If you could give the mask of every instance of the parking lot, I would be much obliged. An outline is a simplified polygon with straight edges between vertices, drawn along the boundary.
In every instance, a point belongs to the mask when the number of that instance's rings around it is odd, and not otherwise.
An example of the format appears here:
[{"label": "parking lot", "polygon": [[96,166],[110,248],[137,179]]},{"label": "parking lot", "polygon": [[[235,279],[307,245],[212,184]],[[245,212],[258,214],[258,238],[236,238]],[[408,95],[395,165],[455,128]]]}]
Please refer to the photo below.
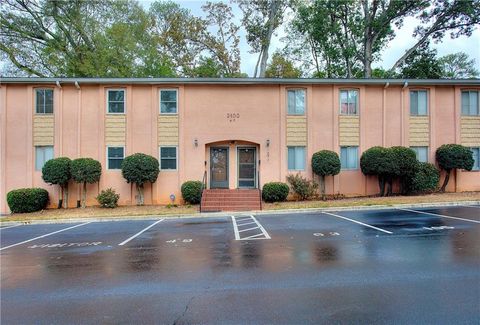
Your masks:
[{"label": "parking lot", "polygon": [[480,313],[480,205],[405,209],[384,209],[255,215],[249,214],[186,218],[153,218],[149,220],[135,220],[57,224],[17,225],[1,228],[1,320],[3,324],[63,324],[68,323],[115,324],[124,323],[147,324],[222,324],[389,323],[478,324]]}]

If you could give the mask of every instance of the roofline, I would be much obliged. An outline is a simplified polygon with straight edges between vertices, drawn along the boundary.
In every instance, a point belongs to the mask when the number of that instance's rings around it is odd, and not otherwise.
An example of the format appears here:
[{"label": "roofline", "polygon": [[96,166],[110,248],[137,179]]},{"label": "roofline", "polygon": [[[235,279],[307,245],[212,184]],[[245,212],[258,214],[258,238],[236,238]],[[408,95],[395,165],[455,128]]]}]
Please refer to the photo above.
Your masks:
[{"label": "roofline", "polygon": [[145,84],[149,85],[156,84],[210,84],[243,85],[280,84],[341,84],[364,85],[401,85],[411,85],[416,86],[425,85],[461,85],[480,86],[480,79],[345,79],[341,78],[337,79],[327,79],[305,78],[294,79],[272,78],[74,78],[50,77],[46,78],[34,77],[0,77],[0,84],[76,84]]}]

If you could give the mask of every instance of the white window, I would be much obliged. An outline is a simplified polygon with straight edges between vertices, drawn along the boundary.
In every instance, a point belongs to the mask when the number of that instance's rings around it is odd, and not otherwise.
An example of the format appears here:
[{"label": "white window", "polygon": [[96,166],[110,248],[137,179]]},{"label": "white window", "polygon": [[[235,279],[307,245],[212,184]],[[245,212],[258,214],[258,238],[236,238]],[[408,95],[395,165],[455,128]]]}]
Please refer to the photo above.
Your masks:
[{"label": "white window", "polygon": [[410,91],[410,114],[414,116],[424,116],[428,114],[428,92],[425,90],[413,90],[415,91]]},{"label": "white window", "polygon": [[178,109],[177,104],[178,100],[177,91],[176,89],[171,89],[167,90],[160,90],[160,113],[163,114],[177,114]]},{"label": "white window", "polygon": [[289,146],[288,149],[288,170],[297,170],[301,171],[305,170],[305,147],[301,146]]},{"label": "white window", "polygon": [[348,147],[341,147],[340,153],[341,167],[343,169],[357,169],[358,167],[358,147],[356,146],[350,146]]},{"label": "white window", "polygon": [[35,149],[35,168],[37,171],[41,171],[45,163],[49,160],[54,158],[54,150],[53,146],[36,146]]},{"label": "white window", "polygon": [[53,89],[35,89],[35,113],[38,114],[52,114],[53,112]]},{"label": "white window", "polygon": [[288,114],[291,115],[304,115],[305,113],[305,90],[303,89],[297,89],[293,90],[293,89],[287,91],[288,103]]},{"label": "white window", "polygon": [[340,114],[345,115],[357,115],[358,113],[358,90],[341,90],[340,93]]},{"label": "white window", "polygon": [[412,150],[415,151],[417,160],[420,162],[428,162],[428,147],[424,146],[417,146],[415,147],[411,147]]},{"label": "white window", "polygon": [[462,91],[461,98],[462,111],[462,115],[469,116],[475,116],[480,115],[479,100],[479,92],[477,91]]},{"label": "white window", "polygon": [[469,148],[472,150],[474,161],[474,165],[472,169],[473,170],[480,170],[480,147],[476,147],[474,148]]},{"label": "white window", "polygon": [[111,89],[107,90],[107,113],[112,114],[124,114],[125,112],[125,90],[123,89]]},{"label": "white window", "polygon": [[121,165],[124,159],[124,147],[107,147],[107,169],[121,169]]},{"label": "white window", "polygon": [[163,147],[160,147],[160,169],[163,170],[177,170],[177,160],[178,148],[174,146],[167,146]]}]

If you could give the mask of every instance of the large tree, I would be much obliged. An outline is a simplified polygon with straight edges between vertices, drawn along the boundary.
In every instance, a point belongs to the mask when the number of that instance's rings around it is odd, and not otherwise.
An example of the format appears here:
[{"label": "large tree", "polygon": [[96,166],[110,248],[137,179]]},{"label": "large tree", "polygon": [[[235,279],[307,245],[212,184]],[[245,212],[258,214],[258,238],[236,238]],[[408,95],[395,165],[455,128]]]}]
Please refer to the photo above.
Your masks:
[{"label": "large tree", "polygon": [[404,63],[400,68],[400,76],[404,78],[421,79],[434,79],[441,78],[443,75],[442,67],[437,57],[437,51],[430,48],[428,43],[425,43],[414,51],[404,62]]},{"label": "large tree", "polygon": [[270,78],[300,78],[302,74],[302,71],[294,66],[293,62],[284,57],[281,53],[276,52],[272,55],[272,59],[269,65],[268,65],[265,73],[265,77]]},{"label": "large tree", "polygon": [[475,59],[470,59],[468,54],[461,52],[456,52],[458,53],[449,54],[439,58],[439,63],[442,69],[442,77],[451,79],[470,78],[477,78],[480,73],[475,67]]}]

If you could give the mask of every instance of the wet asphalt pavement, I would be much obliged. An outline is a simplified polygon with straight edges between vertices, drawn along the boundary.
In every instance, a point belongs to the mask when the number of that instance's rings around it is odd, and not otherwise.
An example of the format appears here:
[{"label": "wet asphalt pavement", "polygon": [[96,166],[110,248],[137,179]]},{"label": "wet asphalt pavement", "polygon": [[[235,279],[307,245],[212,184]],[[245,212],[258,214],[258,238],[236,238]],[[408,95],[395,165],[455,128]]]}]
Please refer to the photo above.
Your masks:
[{"label": "wet asphalt pavement", "polygon": [[409,211],[396,209],[272,215],[233,218],[227,214],[221,217],[99,222],[68,224],[24,225],[0,230],[1,248],[1,324],[339,324],[413,324],[480,324],[480,206],[413,209]]}]

